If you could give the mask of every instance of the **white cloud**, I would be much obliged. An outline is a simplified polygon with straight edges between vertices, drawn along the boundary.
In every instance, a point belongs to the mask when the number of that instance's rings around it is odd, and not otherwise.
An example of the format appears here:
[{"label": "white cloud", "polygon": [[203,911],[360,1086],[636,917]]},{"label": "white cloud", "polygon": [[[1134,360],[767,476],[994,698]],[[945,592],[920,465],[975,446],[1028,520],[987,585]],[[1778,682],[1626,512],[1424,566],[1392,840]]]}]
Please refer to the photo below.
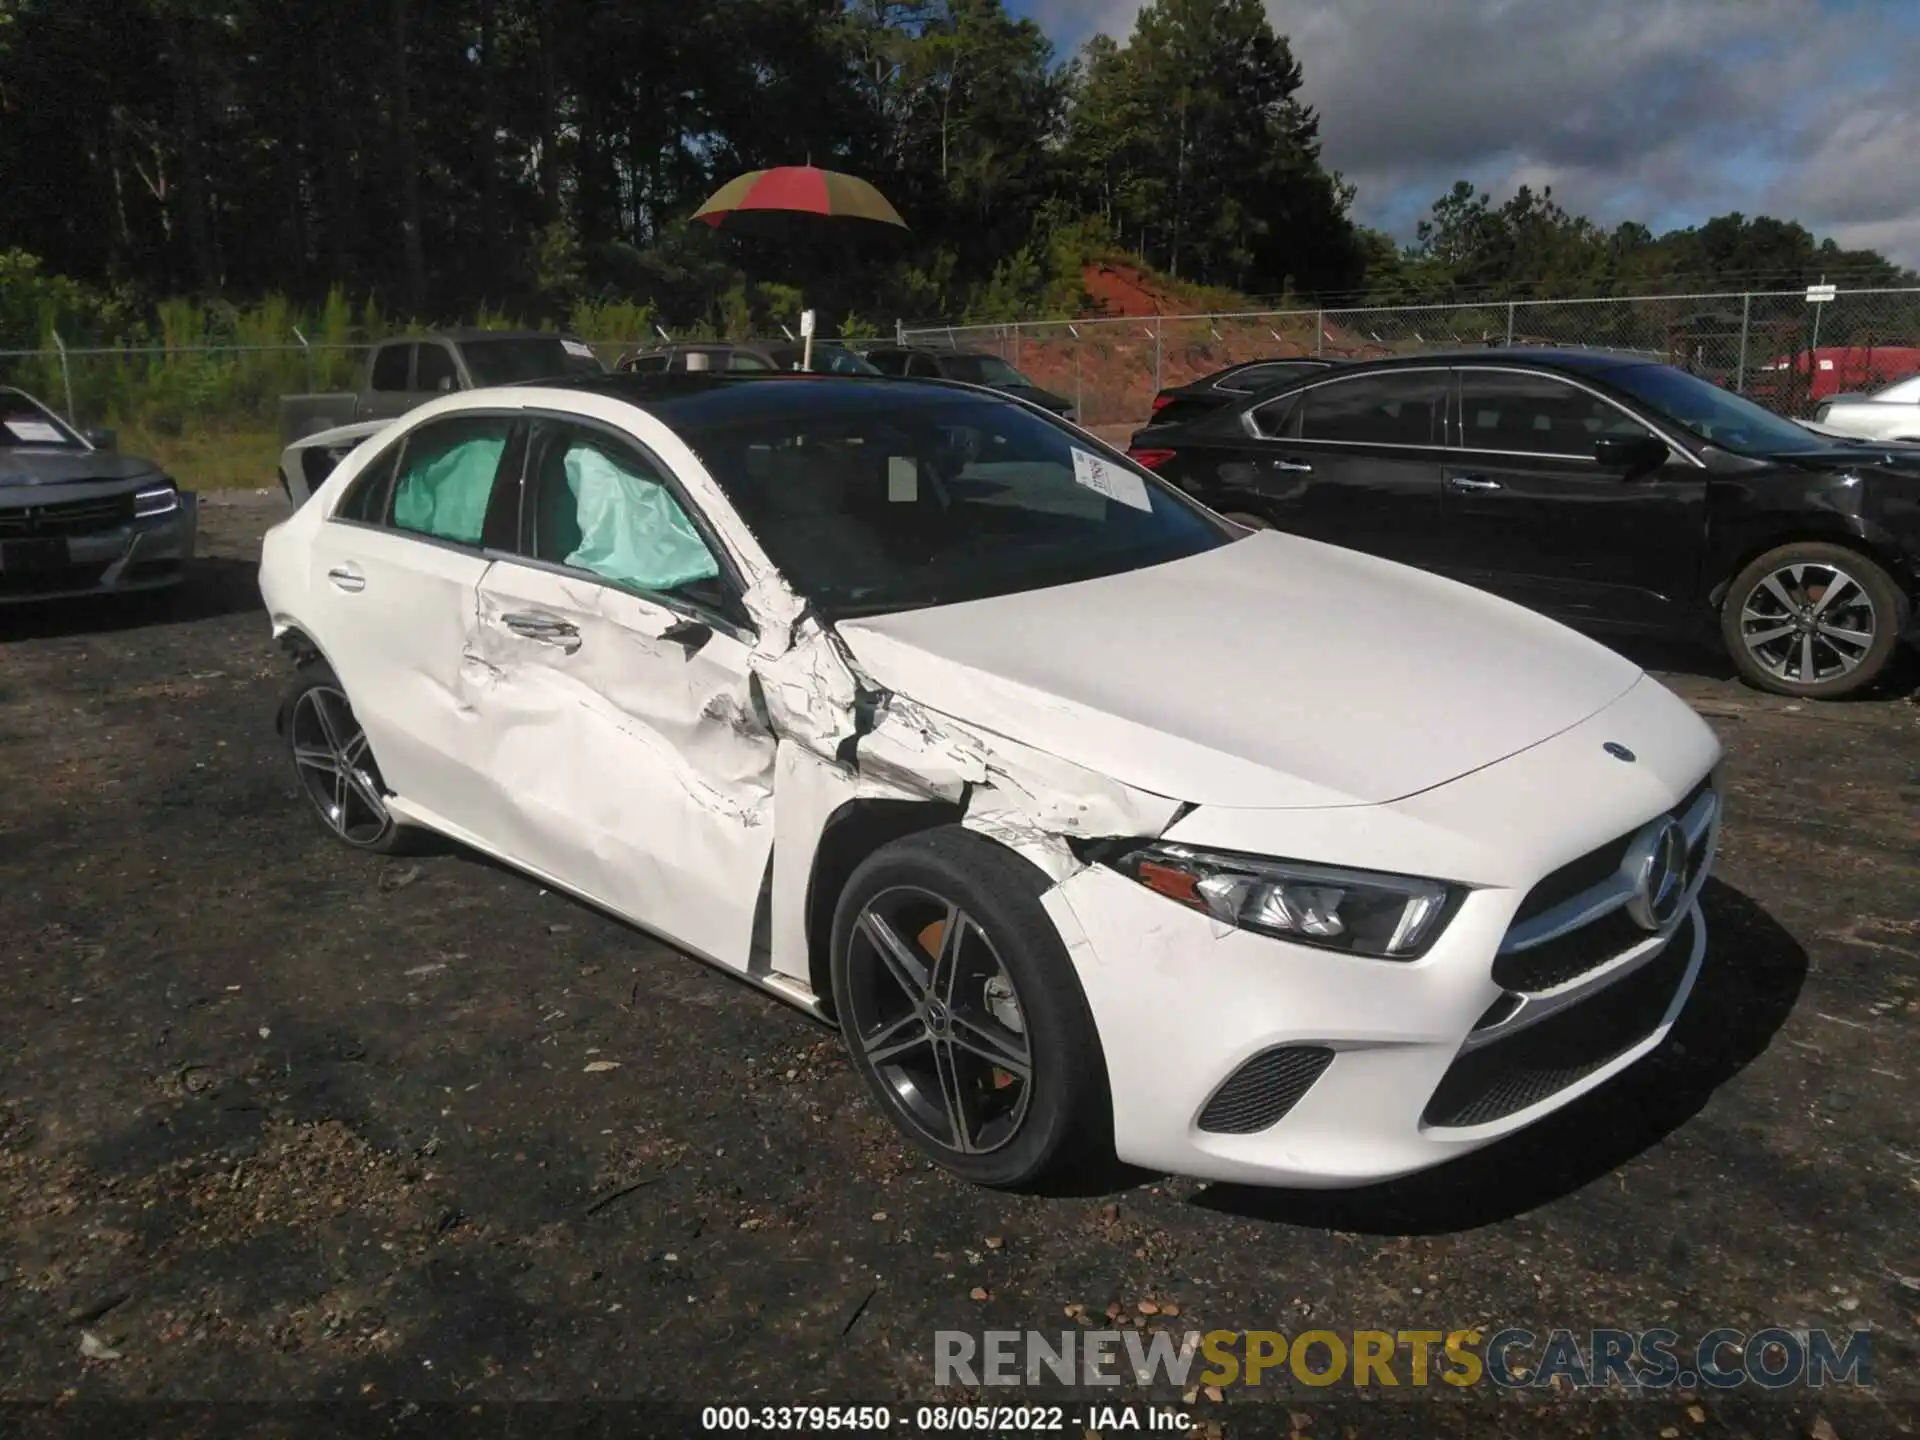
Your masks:
[{"label": "white cloud", "polygon": [[[1659,225],[1693,222],[1731,209],[1779,214],[1850,244],[1868,244],[1920,266],[1920,187],[1913,183],[1920,128],[1910,77],[1920,73],[1920,33],[1912,0],[1436,0],[1268,0],[1268,11],[1303,63],[1306,97],[1321,113],[1325,160],[1359,185],[1361,218],[1401,227],[1460,177],[1504,197],[1518,183],[1551,184],[1561,203],[1607,222],[1633,217]],[[1066,45],[1100,29],[1124,38],[1139,7],[1137,0],[1032,0],[1031,10]]]}]

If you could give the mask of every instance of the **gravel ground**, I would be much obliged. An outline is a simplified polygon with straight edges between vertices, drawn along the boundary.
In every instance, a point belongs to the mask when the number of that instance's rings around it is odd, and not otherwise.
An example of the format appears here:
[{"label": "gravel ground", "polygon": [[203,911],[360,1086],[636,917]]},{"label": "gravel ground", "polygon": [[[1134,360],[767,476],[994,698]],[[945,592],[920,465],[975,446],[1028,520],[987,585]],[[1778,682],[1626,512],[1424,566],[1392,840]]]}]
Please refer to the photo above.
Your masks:
[{"label": "gravel ground", "polygon": [[[1706,714],[1730,747],[1731,819],[1707,906],[1714,941],[1700,988],[1672,1043],[1612,1085],[1514,1141],[1416,1179],[1356,1194],[1259,1193],[1137,1175],[1094,1176],[1041,1199],[971,1190],[913,1159],[867,1104],[831,1032],[589,909],[463,852],[376,861],[330,843],[300,805],[270,723],[285,671],[258,606],[253,561],[278,497],[235,495],[204,507],[201,571],[177,605],[0,614],[0,918],[10,951],[0,1024],[0,1400],[660,1401],[895,1405],[931,1400],[934,1331],[1129,1324],[1148,1329],[1670,1328],[1691,1339],[1719,1326],[1873,1330],[1875,1391],[1671,1394],[1631,1403],[1542,1394],[1249,1391],[1162,1395],[1213,1434],[1890,1434],[1914,1424],[1920,1275],[1917,1035],[1920,1031],[1920,709],[1905,697],[1826,707],[1757,697],[1694,657],[1645,657]],[[698,1410],[667,1410],[643,1434],[698,1429]],[[1100,1427],[1072,1408],[1070,1434]]]}]

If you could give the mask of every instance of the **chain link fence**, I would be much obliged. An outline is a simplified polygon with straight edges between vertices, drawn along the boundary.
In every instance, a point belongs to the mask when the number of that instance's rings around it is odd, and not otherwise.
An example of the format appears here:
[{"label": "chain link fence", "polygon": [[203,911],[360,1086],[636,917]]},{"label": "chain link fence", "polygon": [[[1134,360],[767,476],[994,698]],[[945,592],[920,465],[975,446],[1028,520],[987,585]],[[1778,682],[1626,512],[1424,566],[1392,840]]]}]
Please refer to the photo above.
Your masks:
[{"label": "chain link fence", "polygon": [[[24,389],[82,426],[119,425],[160,436],[177,435],[198,424],[228,430],[273,429],[282,395],[361,390],[373,344],[329,345],[291,343],[277,346],[159,346],[140,348],[70,347],[57,343],[42,349],[0,349],[0,384]],[[611,367],[618,358],[652,341],[590,341],[602,362]]]},{"label": "chain link fence", "polygon": [[1029,376],[1036,384],[1074,400],[1084,425],[1141,424],[1156,393],[1242,361],[1298,355],[1353,360],[1503,344],[1605,349],[1675,364],[1792,416],[1803,416],[1836,393],[1870,390],[1920,371],[1920,289],[1838,290],[1830,301],[1811,303],[1806,291],[1646,296],[1403,307],[1379,307],[1023,322],[995,325],[898,327],[901,343],[990,351]]}]

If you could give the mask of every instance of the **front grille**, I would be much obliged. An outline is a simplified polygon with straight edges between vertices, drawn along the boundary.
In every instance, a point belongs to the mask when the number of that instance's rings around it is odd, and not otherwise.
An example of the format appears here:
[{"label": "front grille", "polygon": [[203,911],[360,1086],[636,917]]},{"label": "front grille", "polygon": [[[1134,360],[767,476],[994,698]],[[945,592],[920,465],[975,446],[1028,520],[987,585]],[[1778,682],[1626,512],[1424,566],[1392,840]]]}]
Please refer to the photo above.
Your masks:
[{"label": "front grille", "polygon": [[132,495],[96,499],[56,502],[19,508],[0,508],[0,539],[85,535],[114,530],[131,522],[134,516]]},{"label": "front grille", "polygon": [[1299,1102],[1331,1062],[1334,1051],[1320,1046],[1285,1046],[1262,1051],[1239,1067],[1216,1091],[1200,1114],[1199,1127],[1202,1131],[1223,1134],[1249,1134],[1270,1128]]},{"label": "front grille", "polygon": [[1492,970],[1494,981],[1506,990],[1533,993],[1550,990],[1601,967],[1631,947],[1650,938],[1649,933],[1634,922],[1624,909],[1615,909],[1589,924],[1522,951],[1499,955]]},{"label": "front grille", "polygon": [[1662,953],[1630,975],[1576,1005],[1507,1037],[1460,1055],[1449,1068],[1426,1107],[1422,1122],[1433,1127],[1467,1127],[1503,1119],[1554,1095],[1595,1072],[1644,1040],[1663,1020],[1690,963],[1695,940],[1693,918],[1685,919]]},{"label": "front grille", "polygon": [[[1648,937],[1623,910],[1615,909],[1574,930],[1526,949],[1500,953],[1493,965],[1492,978],[1505,990],[1533,993],[1553,989],[1605,965]],[[1605,883],[1619,871],[1638,829],[1602,845],[1546,876],[1529,891],[1516,912],[1513,926],[1520,926]],[[1710,774],[1689,791],[1670,813],[1683,817],[1714,784]],[[1687,884],[1697,876],[1711,833],[1711,826],[1689,852]]]}]

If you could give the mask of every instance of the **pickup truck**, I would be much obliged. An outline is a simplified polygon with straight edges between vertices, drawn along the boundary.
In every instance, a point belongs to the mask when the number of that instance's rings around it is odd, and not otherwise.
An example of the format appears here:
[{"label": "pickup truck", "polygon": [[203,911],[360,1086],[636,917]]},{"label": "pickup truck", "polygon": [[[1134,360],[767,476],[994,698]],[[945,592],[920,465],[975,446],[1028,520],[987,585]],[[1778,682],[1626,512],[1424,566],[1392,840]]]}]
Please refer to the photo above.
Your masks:
[{"label": "pickup truck", "polygon": [[279,411],[281,441],[283,446],[341,426],[365,422],[391,420],[441,395],[481,387],[605,372],[606,368],[590,346],[574,337],[546,332],[455,330],[380,342],[370,351],[359,391],[281,397]]}]

